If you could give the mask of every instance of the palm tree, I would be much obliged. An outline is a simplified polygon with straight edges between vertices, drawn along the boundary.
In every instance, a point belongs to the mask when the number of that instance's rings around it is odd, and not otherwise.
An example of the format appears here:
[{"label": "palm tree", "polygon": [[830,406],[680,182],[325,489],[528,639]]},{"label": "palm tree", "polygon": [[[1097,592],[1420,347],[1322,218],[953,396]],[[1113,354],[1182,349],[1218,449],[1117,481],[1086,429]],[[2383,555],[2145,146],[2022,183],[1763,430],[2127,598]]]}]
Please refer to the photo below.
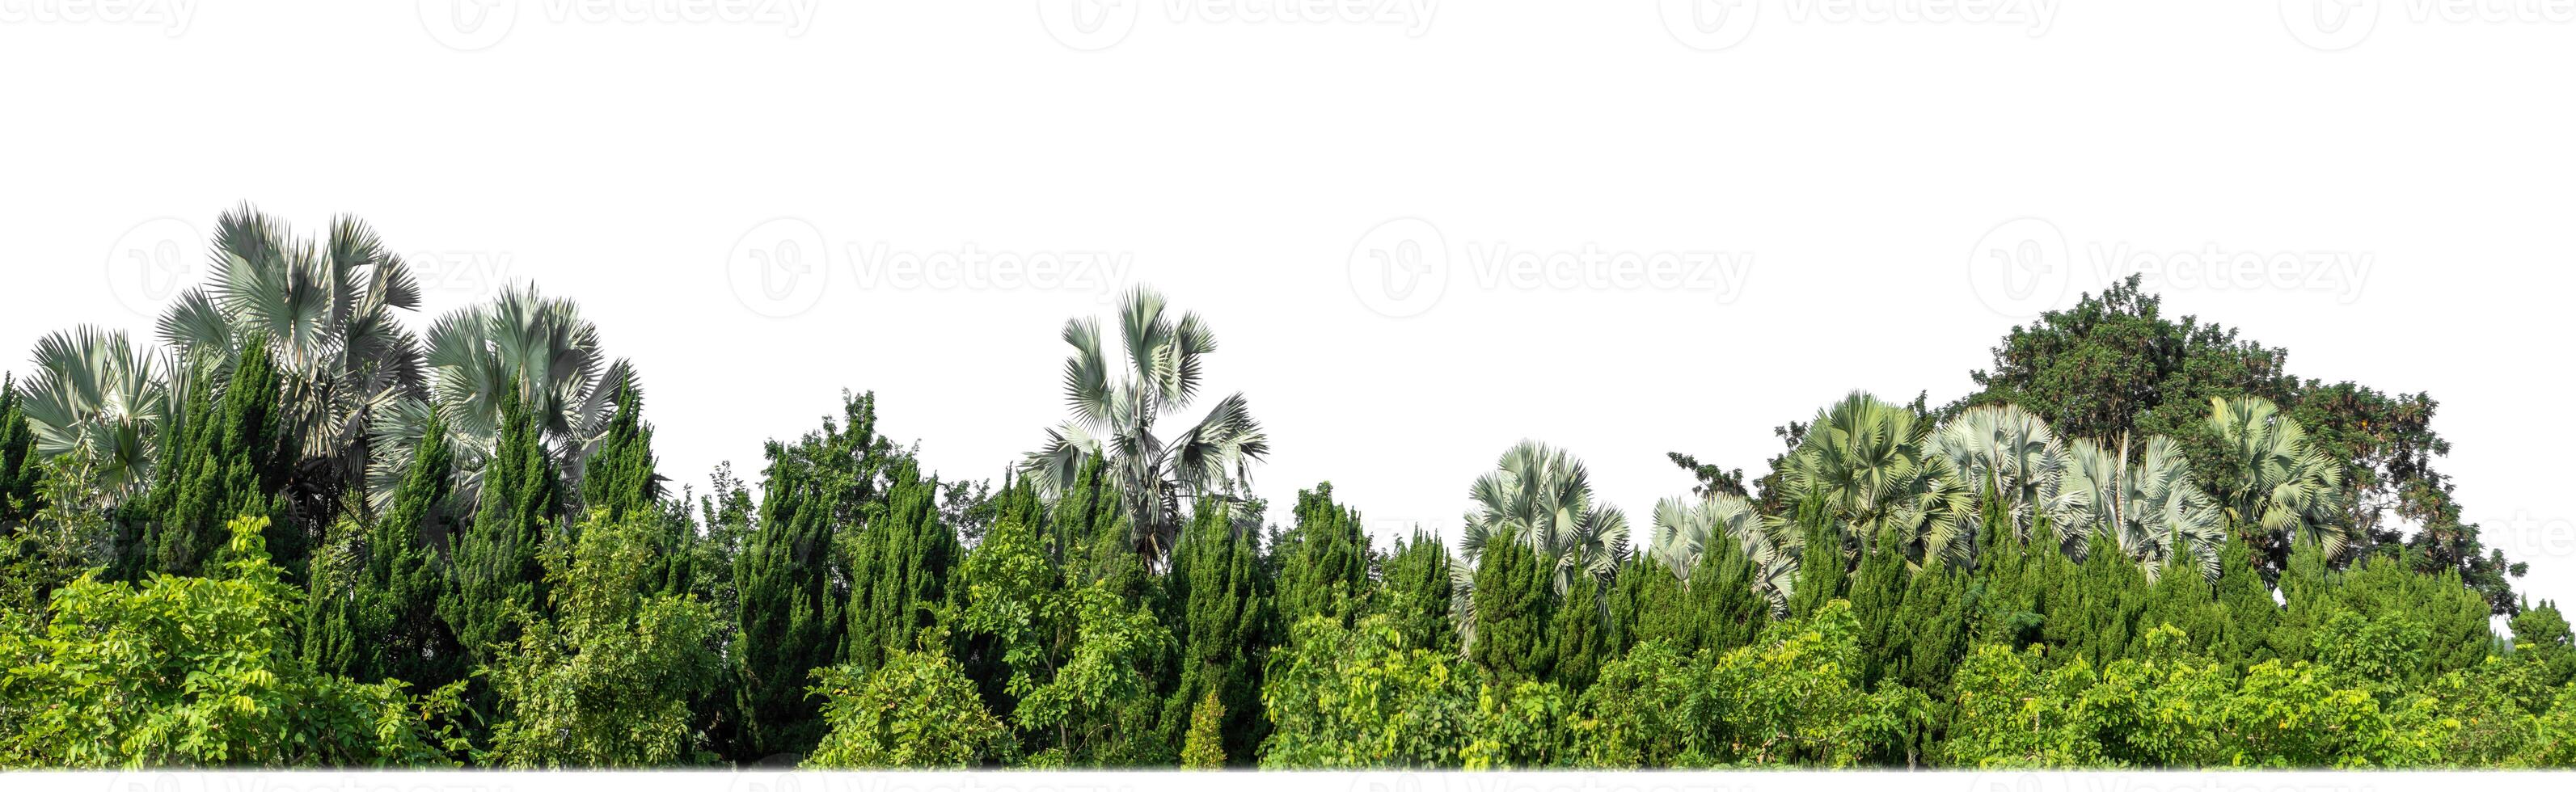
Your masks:
[{"label": "palm tree", "polygon": [[545,298],[532,286],[507,287],[492,302],[450,312],[436,321],[429,331],[425,360],[428,385],[425,398],[398,398],[376,413],[371,432],[375,460],[368,470],[370,498],[380,507],[387,503],[436,414],[444,425],[459,479],[455,494],[469,506],[479,498],[482,470],[498,441],[504,399],[513,392],[539,421],[550,456],[569,487],[577,491],[583,464],[612,421],[617,393],[636,384],[627,360],[606,360],[595,328],[570,300]]},{"label": "palm tree", "polygon": [[2213,398],[2208,430],[2220,447],[2220,469],[2213,479],[2214,496],[2229,522],[2243,530],[2281,539],[2302,538],[2316,541],[2329,560],[2341,558],[2367,541],[2365,530],[2346,518],[2342,470],[2335,460],[2313,447],[2303,426],[2283,414],[2275,403],[2257,396],[2233,399]]},{"label": "palm tree", "polygon": [[1050,498],[1076,483],[1086,458],[1102,459],[1119,487],[1122,507],[1131,519],[1133,546],[1153,564],[1167,556],[1183,525],[1180,501],[1234,500],[1249,481],[1250,465],[1266,456],[1269,443],[1240,392],[1220,399],[1194,424],[1174,436],[1157,436],[1154,425],[1168,412],[1185,409],[1200,394],[1205,357],[1217,348],[1213,333],[1194,312],[1171,318],[1159,293],[1139,286],[1123,294],[1118,315],[1125,366],[1113,376],[1096,321],[1082,318],[1067,321],[1061,336],[1074,349],[1064,366],[1064,386],[1072,417],[1049,433],[1045,447],[1029,455],[1023,467]]},{"label": "palm tree", "polygon": [[181,400],[173,395],[165,362],[137,351],[124,332],[84,325],[70,331],[58,331],[40,339],[33,354],[37,374],[27,388],[23,411],[35,435],[35,448],[46,457],[74,453],[95,471],[97,486],[105,493],[110,504],[137,493],[147,483],[162,428],[175,421],[174,408]]},{"label": "palm tree", "polygon": [[1735,541],[1755,568],[1755,585],[1777,608],[1785,605],[1796,566],[1794,554],[1766,525],[1750,500],[1743,496],[1720,493],[1704,497],[1695,503],[1676,497],[1662,499],[1655,508],[1647,555],[1686,584],[1710,541]]},{"label": "palm tree", "polygon": [[2220,512],[2197,485],[2179,445],[2165,436],[2150,437],[2142,461],[2131,463],[2126,437],[2113,449],[2080,438],[2069,447],[2067,468],[2055,514],[2064,548],[2079,554],[2089,536],[2105,535],[2154,579],[2169,561],[2179,555],[2210,577],[2218,573],[2225,531]]},{"label": "palm tree", "polygon": [[366,435],[372,417],[392,401],[423,395],[416,336],[397,322],[397,312],[417,310],[421,295],[408,269],[365,223],[349,217],[336,218],[324,243],[294,239],[284,224],[245,205],[218,217],[209,281],[182,294],[158,321],[158,335],[182,359],[216,366],[219,380],[250,338],[264,338],[282,376],[281,414],[304,459],[296,486],[301,501],[328,506],[342,488],[359,486],[367,458]]},{"label": "palm tree", "polygon": [[[1893,533],[1907,543],[1909,563],[1917,568],[1935,558],[1965,565],[1973,548],[1974,495],[1958,475],[1949,458],[1926,448],[1932,425],[1914,411],[1857,391],[1819,413],[1785,463],[1781,486],[1788,502],[1817,504],[1825,518],[1845,535],[1874,537]],[[1768,517],[1774,535],[1803,545],[1803,537],[1787,514]]]},{"label": "palm tree", "polygon": [[1999,498],[2018,538],[2025,540],[2055,499],[2068,462],[2064,446],[2045,421],[2014,404],[1971,408],[1950,420],[1931,440],[1935,451],[1948,459],[1961,478],[1981,497]]},{"label": "palm tree", "polygon": [[1469,492],[1479,511],[1465,515],[1465,530],[1451,563],[1454,614],[1467,644],[1473,643],[1475,570],[1489,542],[1517,542],[1532,549],[1544,564],[1552,565],[1553,586],[1559,595],[1566,593],[1579,573],[1607,583],[1628,555],[1628,529],[1623,512],[1595,501],[1585,465],[1568,453],[1535,441],[1523,441],[1505,452],[1498,461],[1498,469],[1479,478]]}]

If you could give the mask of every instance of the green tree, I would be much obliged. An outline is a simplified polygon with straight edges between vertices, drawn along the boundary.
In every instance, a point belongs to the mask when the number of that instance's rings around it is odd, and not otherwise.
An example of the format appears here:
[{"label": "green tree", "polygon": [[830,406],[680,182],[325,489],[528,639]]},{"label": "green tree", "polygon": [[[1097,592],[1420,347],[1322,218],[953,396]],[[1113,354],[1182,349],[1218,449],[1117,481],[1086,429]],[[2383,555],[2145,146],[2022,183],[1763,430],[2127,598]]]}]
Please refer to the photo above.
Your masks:
[{"label": "green tree", "polygon": [[542,439],[542,421],[514,396],[505,396],[499,445],[481,479],[480,506],[467,529],[452,538],[448,585],[437,609],[458,640],[479,664],[518,639],[521,624],[543,614],[548,599],[547,576],[541,555],[549,530],[560,515],[560,484]]},{"label": "green tree", "polygon": [[24,411],[24,402],[14,374],[0,375],[0,538],[32,518],[40,507],[37,501],[38,484],[42,478],[41,458],[35,453],[34,435]]},{"label": "green tree", "polygon": [[1224,719],[1220,754],[1252,759],[1265,730],[1259,703],[1260,677],[1270,646],[1278,640],[1270,633],[1276,616],[1262,571],[1258,548],[1248,531],[1237,532],[1230,507],[1212,504],[1195,516],[1175,551],[1171,573],[1165,579],[1167,592],[1180,617],[1173,627],[1181,649],[1178,684],[1166,700],[1164,717],[1171,731],[1196,730],[1198,700],[1214,696]]},{"label": "green tree", "polygon": [[1505,541],[1486,544],[1475,572],[1472,596],[1473,631],[1466,644],[1468,659],[1485,672],[1489,681],[1508,689],[1520,683],[1550,680],[1556,659],[1550,628],[1556,601],[1548,563],[1522,542]]},{"label": "green tree", "polygon": [[1201,391],[1205,357],[1217,349],[1213,331],[1195,313],[1170,318],[1161,294],[1139,286],[1121,296],[1117,318],[1127,365],[1116,375],[1102,350],[1100,326],[1094,319],[1069,319],[1061,336],[1074,349],[1064,365],[1064,389],[1074,416],[1049,434],[1044,448],[1029,455],[1025,467],[1050,494],[1074,486],[1088,458],[1107,460],[1133,534],[1132,547],[1157,563],[1171,550],[1185,521],[1179,501],[1233,500],[1248,480],[1250,465],[1266,456],[1269,442],[1239,392],[1218,400],[1196,424],[1169,436],[1154,434],[1155,423],[1168,412],[1186,409]]},{"label": "green tree", "polygon": [[687,595],[643,594],[659,530],[649,514],[623,522],[589,521],[577,531],[552,534],[543,555],[553,618],[536,618],[524,612],[521,633],[489,666],[500,722],[492,729],[492,763],[510,767],[651,767],[712,762],[707,724],[697,722],[695,703],[710,693],[721,677],[722,664],[713,644],[721,624],[713,606]]},{"label": "green tree", "polygon": [[1007,759],[1014,747],[1010,727],[985,709],[972,683],[953,660],[928,648],[892,651],[881,665],[864,673],[849,665],[818,669],[814,694],[826,698],[822,717],[829,727],[815,751],[803,763],[808,768],[954,768],[982,766]]},{"label": "green tree", "polygon": [[734,658],[739,682],[734,694],[741,719],[736,745],[749,758],[807,751],[822,734],[817,707],[805,694],[813,669],[835,664],[849,635],[847,572],[836,568],[835,539],[843,526],[854,524],[877,495],[877,479],[892,452],[891,444],[875,433],[875,399],[873,393],[852,397],[845,393],[842,422],[827,417],[819,431],[808,433],[795,445],[771,441],[758,518],[734,563],[740,653]]},{"label": "green tree", "polygon": [[1214,692],[1209,692],[1191,711],[1190,724],[1184,740],[1180,762],[1183,769],[1202,770],[1220,769],[1226,766],[1227,756],[1223,743],[1224,708]]},{"label": "green tree", "polygon": [[850,572],[846,661],[858,669],[871,669],[913,640],[913,636],[932,623],[934,607],[945,599],[944,588],[950,573],[962,553],[953,528],[943,522],[935,501],[940,486],[936,478],[923,478],[916,461],[906,456],[892,460],[887,469],[883,499],[866,506],[855,529],[835,533]]},{"label": "green tree", "polygon": [[368,523],[342,516],[343,529],[316,555],[302,639],[304,654],[325,671],[369,682],[398,679],[434,688],[466,678],[469,656],[437,609],[450,584],[431,537],[450,535],[453,527],[446,510],[451,487],[451,458],[442,433],[435,433],[414,460],[389,508]]},{"label": "green tree", "polygon": [[[190,368],[194,382],[184,400],[183,418],[163,455],[162,475],[153,489],[147,507],[155,519],[146,529],[144,543],[152,553],[150,569],[167,574],[193,575],[227,540],[223,534],[225,522],[240,516],[269,517],[269,543],[292,580],[302,579],[308,539],[272,497],[290,477],[295,454],[274,411],[281,387],[277,368],[270,363],[265,344],[254,344],[226,367],[210,359],[200,359]],[[218,377],[228,370],[229,380]]]},{"label": "green tree", "polygon": [[1453,655],[1405,645],[1407,640],[1386,615],[1371,615],[1348,629],[1323,618],[1311,618],[1294,626],[1295,636],[1266,677],[1262,699],[1274,725],[1273,735],[1260,746],[1262,768],[1457,768],[1477,703],[1474,684],[1453,665]]},{"label": "green tree", "polygon": [[1458,634],[1450,613],[1452,601],[1452,562],[1438,535],[1418,530],[1409,538],[1399,538],[1384,562],[1382,578],[1375,591],[1372,613],[1386,615],[1388,624],[1404,638],[1404,647],[1456,653]]},{"label": "green tree", "polygon": [[454,710],[454,687],[414,700],[398,680],[366,685],[318,671],[295,654],[290,637],[300,595],[266,555],[259,518],[229,522],[229,541],[203,577],[154,576],[140,583],[105,583],[86,577],[58,591],[51,604],[52,620],[40,630],[0,621],[0,744],[0,766],[68,767],[225,766],[445,766],[450,735],[431,728]]},{"label": "green tree", "polygon": [[1314,615],[1343,619],[1354,618],[1367,593],[1369,541],[1357,512],[1333,501],[1332,485],[1326,481],[1313,490],[1300,490],[1295,510],[1295,526],[1283,536],[1276,553],[1282,557],[1277,606],[1282,619],[1292,624]]}]

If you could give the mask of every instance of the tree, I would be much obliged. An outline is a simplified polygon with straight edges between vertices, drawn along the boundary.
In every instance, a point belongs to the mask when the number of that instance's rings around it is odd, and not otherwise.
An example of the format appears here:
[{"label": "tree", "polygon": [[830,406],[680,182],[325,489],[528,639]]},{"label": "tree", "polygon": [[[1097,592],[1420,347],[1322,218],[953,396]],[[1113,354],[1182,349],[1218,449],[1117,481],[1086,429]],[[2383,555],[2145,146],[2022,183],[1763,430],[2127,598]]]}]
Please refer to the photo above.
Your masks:
[{"label": "tree", "polygon": [[1386,616],[1387,624],[1403,638],[1403,647],[1456,653],[1458,633],[1450,613],[1452,598],[1452,560],[1437,534],[1417,530],[1409,539],[1400,537],[1382,566],[1381,581],[1374,592],[1371,613]]},{"label": "tree", "polygon": [[2026,540],[2044,514],[2055,506],[2068,463],[2065,447],[2044,420],[2012,403],[1969,408],[1951,419],[1930,439],[1933,451],[1949,459],[1954,470],[1974,490],[2000,503],[2012,526],[2014,539]]},{"label": "tree", "polygon": [[[274,411],[280,390],[279,372],[254,334],[254,344],[241,353],[241,360],[218,367],[215,361],[202,358],[190,367],[195,384],[187,389],[182,418],[164,453],[161,474],[145,506],[153,517],[143,540],[152,555],[150,568],[168,574],[191,575],[226,542],[223,525],[241,515],[267,517],[271,526],[268,541],[292,580],[303,578],[308,540],[302,528],[287,520],[284,505],[274,499],[291,477],[296,453],[289,439],[282,436],[281,418]],[[228,368],[229,380],[217,377]]]},{"label": "tree", "polygon": [[287,500],[316,525],[328,525],[342,504],[342,494],[361,488],[368,454],[366,431],[381,406],[399,399],[420,399],[425,394],[417,336],[397,320],[419,306],[421,292],[409,269],[365,223],[347,215],[333,219],[325,240],[295,239],[283,222],[244,204],[222,214],[216,221],[207,282],[181,293],[159,319],[157,333],[179,359],[246,360],[248,351],[260,349],[275,363],[282,383],[273,407],[278,429],[297,456],[283,461],[295,470]]},{"label": "tree", "polygon": [[2062,540],[2068,548],[2083,548],[2092,537],[2107,539],[2110,546],[2152,576],[2160,573],[2169,559],[2179,557],[2205,577],[2216,575],[2220,565],[2219,548],[2226,535],[2221,513],[2198,487],[2189,462],[2172,439],[2160,436],[2149,438],[2143,458],[2133,464],[2125,437],[2117,448],[2106,448],[2081,439],[2071,445],[2056,523]]},{"label": "tree", "polygon": [[1194,312],[1172,320],[1159,293],[1138,286],[1122,296],[1118,320],[1126,362],[1123,374],[1112,375],[1096,320],[1069,319],[1061,336],[1074,350],[1064,366],[1064,387],[1073,415],[1065,424],[1049,431],[1045,448],[1030,455],[1025,466],[1050,493],[1073,486],[1087,458],[1107,460],[1121,495],[1120,507],[1131,521],[1133,547],[1150,561],[1159,562],[1170,550],[1183,524],[1180,500],[1232,500],[1248,482],[1250,465],[1266,456],[1269,443],[1240,393],[1219,399],[1195,425],[1168,437],[1155,435],[1154,425],[1166,412],[1186,409],[1200,392],[1204,357],[1217,349],[1214,334]]},{"label": "tree", "polygon": [[451,458],[442,433],[433,432],[400,485],[389,509],[365,523],[344,514],[343,527],[316,556],[303,633],[304,654],[324,670],[368,682],[399,679],[434,688],[466,678],[469,654],[437,611],[451,584],[431,537],[452,535],[453,521],[448,512]]},{"label": "tree", "polygon": [[1553,588],[1549,564],[1522,542],[1504,541],[1485,545],[1470,585],[1472,629],[1464,639],[1468,659],[1485,672],[1487,680],[1508,690],[1522,682],[1537,682],[1552,678],[1556,657],[1551,624],[1558,598]]},{"label": "tree", "polygon": [[846,572],[835,568],[836,537],[843,526],[858,523],[861,512],[877,497],[878,477],[893,449],[876,431],[875,395],[845,395],[841,422],[827,417],[819,431],[806,434],[796,445],[769,442],[758,518],[734,561],[740,653],[735,661],[740,683],[734,694],[742,719],[736,745],[751,757],[806,751],[822,734],[817,709],[805,694],[813,669],[835,664],[848,636]]},{"label": "tree", "polygon": [[1282,558],[1282,573],[1279,581],[1278,608],[1281,619],[1292,624],[1317,615],[1346,620],[1355,617],[1367,594],[1369,541],[1357,512],[1333,501],[1331,484],[1327,481],[1313,490],[1300,490],[1294,513],[1296,522],[1273,552]]},{"label": "tree", "polygon": [[43,471],[40,457],[35,453],[34,434],[24,412],[24,399],[13,374],[0,375],[0,537],[14,530],[33,516],[40,507],[36,500]]},{"label": "tree", "polygon": [[522,417],[535,421],[536,443],[573,492],[579,492],[585,465],[612,423],[616,397],[634,383],[628,362],[607,360],[596,329],[570,300],[546,298],[531,285],[505,288],[492,302],[448,312],[431,325],[422,359],[428,383],[426,398],[397,398],[370,419],[368,481],[371,500],[379,505],[390,497],[413,453],[422,446],[432,413],[438,415],[456,459],[457,496],[469,505],[480,503],[487,465],[504,452],[515,405]]},{"label": "tree", "polygon": [[124,333],[85,325],[72,331],[51,333],[38,341],[34,354],[35,374],[20,409],[32,428],[37,452],[47,458],[77,452],[89,456],[85,466],[98,479],[100,493],[110,506],[144,490],[159,449],[156,442],[163,427],[175,420],[178,403],[170,396],[171,385],[159,360],[136,350]]},{"label": "tree", "polygon": [[[466,530],[452,539],[448,584],[440,599],[439,612],[471,657],[482,663],[516,642],[522,624],[545,613],[549,582],[541,555],[551,527],[560,515],[560,483],[541,440],[542,420],[513,395],[505,394],[499,439],[485,472],[479,508]],[[450,495],[464,501],[462,492]]]},{"label": "tree", "polygon": [[813,694],[826,699],[822,717],[829,727],[815,751],[805,759],[804,767],[826,769],[977,767],[1004,760],[1012,754],[1012,735],[1008,726],[984,708],[972,683],[953,660],[927,646],[920,650],[894,650],[880,666],[864,672],[847,665],[818,669]]},{"label": "tree", "polygon": [[835,533],[850,570],[846,661],[858,669],[872,669],[892,652],[901,650],[920,630],[931,625],[934,604],[944,601],[947,578],[962,553],[953,529],[942,521],[934,501],[940,482],[922,476],[917,462],[907,456],[890,462],[883,501],[869,504],[854,530]]},{"label": "tree", "polygon": [[[1891,404],[1859,391],[1820,411],[1806,429],[1796,449],[1783,461],[1782,496],[1804,508],[1821,509],[1820,518],[1849,536],[1865,539],[1892,531],[1903,540],[1909,562],[1918,566],[1938,560],[1965,563],[1972,552],[1974,500],[1947,457],[1928,451],[1932,423],[1912,409]],[[1790,534],[1791,515],[1775,515],[1775,532]]]},{"label": "tree", "polygon": [[[1503,453],[1496,469],[1479,478],[1469,491],[1479,510],[1465,517],[1466,528],[1459,545],[1460,557],[1453,568],[1453,616],[1459,620],[1463,643],[1471,647],[1484,620],[1479,618],[1477,587],[1484,577],[1488,547],[1507,544],[1521,546],[1538,567],[1534,574],[1557,596],[1570,591],[1577,576],[1590,576],[1598,582],[1609,582],[1628,555],[1628,529],[1623,512],[1595,501],[1585,466],[1570,454],[1534,441],[1524,441]],[[1493,602],[1517,601],[1529,594],[1495,592]],[[1518,585],[1521,574],[1516,556],[1505,574]],[[1519,618],[1538,612],[1534,610],[1506,618]]]},{"label": "tree", "polygon": [[1177,685],[1165,701],[1166,729],[1196,731],[1201,699],[1214,700],[1222,720],[1221,743],[1212,747],[1219,754],[1253,759],[1264,731],[1259,698],[1262,671],[1276,637],[1271,634],[1277,616],[1259,558],[1259,549],[1249,531],[1237,532],[1229,507],[1212,504],[1193,519],[1174,554],[1171,574],[1165,577],[1168,599],[1180,617],[1171,625],[1181,650]]},{"label": "tree", "polygon": [[261,519],[231,520],[226,548],[205,577],[153,576],[140,583],[105,583],[86,577],[57,592],[50,606],[53,619],[40,630],[0,621],[0,718],[0,766],[76,767],[215,766],[258,767],[329,766],[446,766],[447,736],[431,728],[454,710],[456,689],[447,687],[422,700],[408,696],[399,680],[365,685],[318,671],[295,654],[289,638],[300,595],[266,555]]},{"label": "tree", "polygon": [[1224,708],[1214,692],[1209,692],[1191,711],[1190,723],[1181,753],[1181,767],[1199,771],[1225,768],[1227,755],[1223,745]]},{"label": "tree", "polygon": [[2216,502],[2232,528],[2264,546],[2284,546],[2292,533],[2318,542],[2329,560],[2341,560],[2370,541],[2355,522],[2344,519],[2342,465],[2311,448],[2305,428],[2282,413],[2274,403],[2260,397],[2212,398],[2208,430],[2218,444],[2220,464],[2211,471],[2210,483]]},{"label": "tree", "polygon": [[520,636],[492,661],[490,675],[500,721],[492,732],[492,763],[510,767],[649,767],[712,762],[706,725],[696,721],[694,704],[713,690],[723,669],[713,644],[721,624],[713,606],[687,595],[643,594],[658,531],[650,514],[623,522],[589,521],[578,530],[551,534],[544,552],[552,619],[521,612]]},{"label": "tree", "polygon": [[1265,768],[1435,768],[1459,766],[1463,739],[1476,706],[1474,687],[1451,663],[1454,655],[1406,646],[1406,639],[1385,615],[1372,615],[1347,628],[1321,618],[1311,618],[1294,626],[1295,636],[1264,682],[1262,700],[1275,726],[1271,737],[1262,744],[1260,765]]}]

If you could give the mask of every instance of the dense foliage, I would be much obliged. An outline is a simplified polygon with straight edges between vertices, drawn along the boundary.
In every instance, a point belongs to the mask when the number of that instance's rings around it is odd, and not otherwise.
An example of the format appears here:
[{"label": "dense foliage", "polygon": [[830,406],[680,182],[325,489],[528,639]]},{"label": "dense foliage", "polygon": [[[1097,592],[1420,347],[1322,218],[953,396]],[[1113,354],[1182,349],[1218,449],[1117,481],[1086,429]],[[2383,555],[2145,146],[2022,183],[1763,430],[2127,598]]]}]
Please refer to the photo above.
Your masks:
[{"label": "dense foliage", "polygon": [[1069,419],[1000,481],[944,481],[879,429],[876,397],[859,392],[802,438],[770,441],[756,482],[720,467],[702,492],[660,471],[642,385],[570,303],[518,287],[415,335],[394,320],[419,302],[404,264],[352,219],[310,243],[246,207],[219,221],[217,267],[161,321],[162,353],[97,327],[48,336],[29,376],[0,384],[0,766],[685,766],[795,762],[817,767],[1657,768],[1662,767],[2565,767],[2576,763],[2576,643],[2560,610],[2512,594],[2522,566],[2483,546],[2440,472],[2431,398],[2291,378],[2284,353],[2191,318],[2172,321],[2132,281],[2010,332],[1970,396],[1947,406],[1855,393],[1781,429],[1785,445],[1759,477],[1671,455],[1695,480],[1633,528],[1570,450],[1525,441],[1460,479],[1472,510],[1457,524],[1376,537],[1328,482],[1304,489],[1278,519],[1245,486],[1270,441],[1235,394],[1179,430],[1155,425],[1196,400],[1215,341],[1208,322],[1139,289],[1119,305],[1117,357],[1093,320],[1066,325]]}]

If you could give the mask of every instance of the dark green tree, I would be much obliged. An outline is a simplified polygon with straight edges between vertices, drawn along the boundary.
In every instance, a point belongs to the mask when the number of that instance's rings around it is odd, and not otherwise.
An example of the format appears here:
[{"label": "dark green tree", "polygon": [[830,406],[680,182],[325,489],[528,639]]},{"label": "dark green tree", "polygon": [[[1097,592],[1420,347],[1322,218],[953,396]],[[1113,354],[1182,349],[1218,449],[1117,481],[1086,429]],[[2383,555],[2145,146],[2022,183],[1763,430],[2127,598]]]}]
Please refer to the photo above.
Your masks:
[{"label": "dark green tree", "polygon": [[1187,730],[1202,701],[1213,697],[1221,710],[1224,755],[1238,758],[1238,764],[1250,764],[1267,730],[1259,702],[1262,674],[1278,621],[1267,592],[1257,545],[1248,531],[1238,531],[1227,507],[1211,501],[1194,514],[1171,558],[1173,566],[1164,581],[1179,618],[1172,628],[1181,649],[1177,688],[1167,697],[1163,717],[1166,730]]},{"label": "dark green tree", "polygon": [[935,478],[923,478],[916,461],[906,454],[891,461],[882,501],[868,505],[856,530],[838,533],[850,571],[846,662],[862,673],[880,666],[890,654],[908,649],[921,629],[933,624],[935,606],[943,601],[946,581],[963,552],[952,529],[942,521],[935,500],[941,486]]},{"label": "dark green tree", "polygon": [[151,554],[150,571],[179,575],[196,575],[226,541],[225,526],[233,517],[269,517],[266,539],[276,563],[294,580],[302,580],[309,543],[302,527],[287,518],[276,495],[292,473],[295,454],[276,413],[281,384],[265,344],[255,343],[243,350],[236,362],[202,358],[189,367],[194,383],[189,389],[180,426],[166,440],[162,475],[151,493],[148,508],[153,520],[145,529],[144,544]]},{"label": "dark green tree", "polygon": [[33,452],[33,432],[23,412],[22,398],[12,374],[0,375],[0,537],[4,537],[35,514],[37,508],[37,485],[41,477],[40,459]]},{"label": "dark green tree", "polygon": [[1549,639],[1554,593],[1546,562],[1522,542],[1500,541],[1486,544],[1476,569],[1472,600],[1475,623],[1468,656],[1495,683],[1506,689],[1523,682],[1543,682],[1551,677],[1556,653]]},{"label": "dark green tree", "polygon": [[464,678],[470,669],[464,648],[437,611],[449,583],[444,565],[428,537],[449,535],[448,498],[452,488],[453,458],[440,422],[433,418],[429,434],[406,471],[388,509],[317,556],[303,634],[304,652],[321,670],[372,683],[395,678],[430,690]]},{"label": "dark green tree", "polygon": [[1309,616],[1322,615],[1348,623],[1367,594],[1369,543],[1358,513],[1333,501],[1331,484],[1326,481],[1313,490],[1300,490],[1294,513],[1296,525],[1284,535],[1277,553],[1282,557],[1278,607],[1282,619],[1292,625]]},{"label": "dark green tree", "polygon": [[562,486],[543,438],[543,419],[530,413],[513,385],[505,394],[498,443],[482,474],[479,509],[465,530],[455,535],[451,544],[448,586],[437,610],[477,664],[487,661],[502,645],[517,641],[521,621],[544,614],[546,573],[541,557],[545,536],[560,515]]},{"label": "dark green tree", "polygon": [[1383,565],[1382,580],[1374,594],[1373,611],[1388,616],[1387,625],[1405,641],[1404,648],[1455,654],[1458,635],[1451,614],[1453,587],[1450,556],[1438,535],[1418,530],[1408,539],[1399,538]]}]

